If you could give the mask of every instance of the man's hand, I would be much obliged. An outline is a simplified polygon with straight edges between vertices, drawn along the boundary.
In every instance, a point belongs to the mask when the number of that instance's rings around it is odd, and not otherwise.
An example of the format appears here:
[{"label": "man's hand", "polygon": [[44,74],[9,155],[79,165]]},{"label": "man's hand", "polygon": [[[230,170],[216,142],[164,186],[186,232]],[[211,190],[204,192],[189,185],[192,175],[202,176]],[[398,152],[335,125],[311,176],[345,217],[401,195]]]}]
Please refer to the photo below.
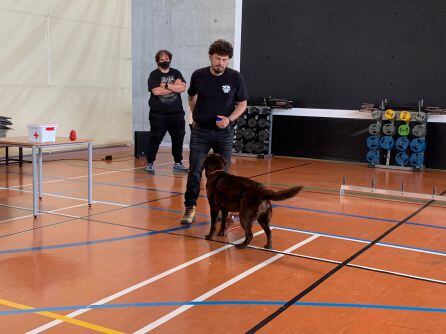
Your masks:
[{"label": "man's hand", "polygon": [[[168,90],[172,92],[181,94],[182,93],[186,90],[186,86],[185,82],[184,82],[179,79],[178,79],[174,81],[176,82],[171,83],[170,81]],[[161,87],[165,87],[165,83],[161,83]]]},{"label": "man's hand", "polygon": [[223,129],[227,127],[230,123],[230,122],[229,118],[225,116],[217,115],[216,125],[220,128]]},{"label": "man's hand", "polygon": [[161,82],[159,87],[164,88],[165,88],[166,84],[166,82]]}]

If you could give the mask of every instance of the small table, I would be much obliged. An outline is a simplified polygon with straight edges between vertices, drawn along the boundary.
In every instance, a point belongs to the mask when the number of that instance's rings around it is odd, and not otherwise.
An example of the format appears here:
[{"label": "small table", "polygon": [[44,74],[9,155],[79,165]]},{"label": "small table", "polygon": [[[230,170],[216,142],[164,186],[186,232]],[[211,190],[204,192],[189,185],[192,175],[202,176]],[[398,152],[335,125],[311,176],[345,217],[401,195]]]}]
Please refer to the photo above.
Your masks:
[{"label": "small table", "polygon": [[37,217],[39,213],[38,206],[38,202],[42,197],[43,190],[42,181],[42,152],[43,148],[54,147],[79,145],[80,144],[86,144],[88,149],[88,205],[91,206],[92,202],[92,147],[93,143],[91,139],[77,139],[73,141],[67,138],[57,137],[55,142],[48,142],[42,143],[30,142],[27,137],[12,137],[10,138],[0,138],[0,146],[11,147],[19,147],[30,148],[32,149],[33,179],[33,213],[34,217]]},{"label": "small table", "polygon": [[[24,161],[24,160],[23,159],[23,147],[19,147],[19,155],[18,159],[9,157],[9,148],[8,146],[4,146],[5,150],[5,157],[2,162],[3,163],[6,165],[9,165],[11,160],[12,161],[15,163],[18,162],[19,166],[22,166]],[[26,162],[31,162],[29,161],[25,161]]]}]

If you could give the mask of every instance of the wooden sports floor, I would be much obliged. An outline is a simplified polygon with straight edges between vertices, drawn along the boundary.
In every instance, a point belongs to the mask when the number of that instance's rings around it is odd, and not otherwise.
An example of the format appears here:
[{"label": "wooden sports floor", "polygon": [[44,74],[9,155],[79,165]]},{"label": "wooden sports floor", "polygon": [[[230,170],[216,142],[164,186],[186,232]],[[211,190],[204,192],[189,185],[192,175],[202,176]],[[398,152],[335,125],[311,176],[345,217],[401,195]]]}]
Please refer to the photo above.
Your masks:
[{"label": "wooden sports floor", "polygon": [[172,174],[171,155],[166,151],[159,152],[155,176],[144,173],[145,161],[132,158],[131,152],[122,150],[112,162],[102,161],[100,151],[95,153],[93,187],[94,205],[89,209],[87,205],[87,171],[84,153],[73,156],[53,155],[50,161],[44,162],[44,195],[39,207],[45,212],[35,220],[31,217],[32,200],[31,164],[0,166],[0,333],[281,333],[446,333],[446,207],[438,202],[422,202],[356,195],[340,196],[339,189],[344,175],[348,184],[369,186],[374,175],[377,188],[399,189],[403,179],[406,191],[430,193],[435,185],[439,194],[446,192],[446,172],[429,170],[421,173],[372,169],[363,164],[343,163],[280,157],[265,160],[234,156],[231,172],[246,176],[276,189],[302,184],[307,188],[296,197],[282,202],[275,202],[272,222],[273,234],[273,250],[261,249],[267,239],[259,226],[255,225],[255,236],[250,248],[239,250],[233,246],[243,238],[242,229],[236,228],[214,241],[205,240],[210,220],[204,190],[199,201],[196,223],[187,227],[179,225],[186,182],[185,174]]}]

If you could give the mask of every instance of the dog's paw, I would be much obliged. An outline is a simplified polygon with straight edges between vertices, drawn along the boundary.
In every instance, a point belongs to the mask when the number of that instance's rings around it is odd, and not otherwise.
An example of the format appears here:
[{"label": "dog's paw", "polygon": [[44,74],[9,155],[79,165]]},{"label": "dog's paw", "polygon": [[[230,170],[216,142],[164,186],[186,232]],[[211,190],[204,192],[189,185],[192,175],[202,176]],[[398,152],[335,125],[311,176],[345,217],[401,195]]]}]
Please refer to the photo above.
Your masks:
[{"label": "dog's paw", "polygon": [[225,235],[225,231],[220,231],[218,234],[218,236],[224,236]]},{"label": "dog's paw", "polygon": [[272,249],[272,245],[271,244],[267,244],[263,246],[265,247],[263,248],[268,249]]},{"label": "dog's paw", "polygon": [[243,243],[239,244],[238,243],[235,247],[238,249],[242,249],[246,248],[247,244]]},{"label": "dog's paw", "polygon": [[210,234],[209,234],[205,236],[205,239],[208,240],[212,240],[213,238],[214,237]]}]

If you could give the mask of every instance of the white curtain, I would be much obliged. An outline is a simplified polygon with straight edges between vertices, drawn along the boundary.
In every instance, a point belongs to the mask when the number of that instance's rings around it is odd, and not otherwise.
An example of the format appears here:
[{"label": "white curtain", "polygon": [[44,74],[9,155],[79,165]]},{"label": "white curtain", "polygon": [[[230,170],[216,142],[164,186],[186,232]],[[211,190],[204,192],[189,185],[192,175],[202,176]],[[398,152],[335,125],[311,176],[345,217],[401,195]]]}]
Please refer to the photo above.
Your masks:
[{"label": "white curtain", "polygon": [[127,143],[132,141],[131,87],[131,0],[0,0],[0,21],[2,25],[0,32],[0,115],[12,117],[14,131],[8,132],[8,137],[27,135],[26,123],[57,123],[59,127],[57,136],[68,137],[70,129],[75,129],[79,137],[94,139],[95,144]]}]

